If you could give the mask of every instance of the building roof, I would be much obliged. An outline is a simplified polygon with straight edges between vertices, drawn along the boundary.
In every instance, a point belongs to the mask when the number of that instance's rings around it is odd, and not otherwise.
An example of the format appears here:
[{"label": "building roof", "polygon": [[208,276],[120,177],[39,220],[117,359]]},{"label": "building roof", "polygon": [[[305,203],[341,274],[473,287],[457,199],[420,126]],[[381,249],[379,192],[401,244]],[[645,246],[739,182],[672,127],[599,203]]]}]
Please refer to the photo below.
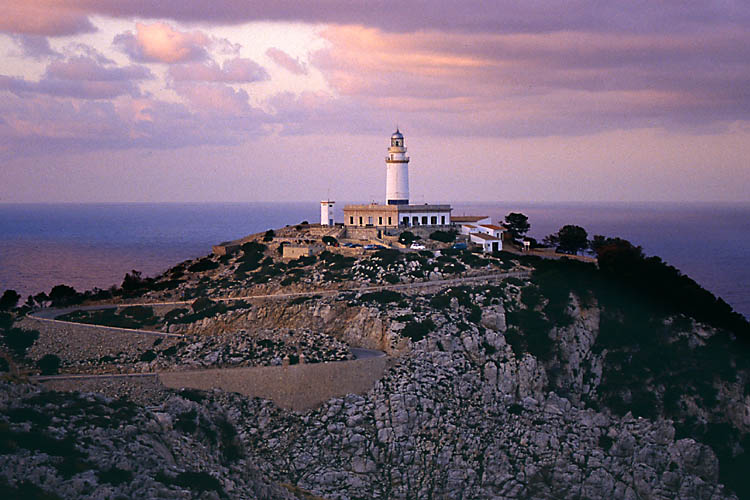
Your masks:
[{"label": "building roof", "polygon": [[392,205],[398,207],[398,212],[433,212],[437,211],[444,212],[448,212],[452,210],[450,205],[423,204],[423,205],[410,204],[408,205]]},{"label": "building roof", "polygon": [[471,233],[470,235],[471,237],[475,237],[488,241],[499,241],[499,238],[496,237],[488,234],[482,233]]},{"label": "building roof", "polygon": [[466,223],[462,224],[462,226],[473,229],[476,229],[477,227],[477,226],[470,224],[464,224]]},{"label": "building roof", "polygon": [[488,229],[504,231],[506,228],[504,227],[492,224],[480,224],[481,227],[488,228]]},{"label": "building roof", "polygon": [[459,216],[456,215],[452,216],[452,221],[457,223],[461,223],[465,222],[469,223],[473,222],[475,223],[481,220],[486,219],[489,217],[487,216]]}]

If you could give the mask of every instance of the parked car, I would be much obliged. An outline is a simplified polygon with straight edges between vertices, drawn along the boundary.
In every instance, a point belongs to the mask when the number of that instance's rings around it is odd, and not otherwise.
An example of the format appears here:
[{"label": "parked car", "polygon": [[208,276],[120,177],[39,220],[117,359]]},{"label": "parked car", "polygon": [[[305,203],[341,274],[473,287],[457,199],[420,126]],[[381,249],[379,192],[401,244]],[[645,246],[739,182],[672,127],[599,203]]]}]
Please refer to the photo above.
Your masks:
[{"label": "parked car", "polygon": [[453,249],[464,250],[468,248],[467,244],[462,242],[457,242],[459,243],[454,243],[452,247]]},{"label": "parked car", "polygon": [[374,250],[378,248],[378,245],[370,244],[366,244],[368,245],[364,245],[364,249],[367,250]]},{"label": "parked car", "polygon": [[426,246],[420,243],[413,243],[410,247],[411,249],[418,250],[425,250],[426,248]]}]

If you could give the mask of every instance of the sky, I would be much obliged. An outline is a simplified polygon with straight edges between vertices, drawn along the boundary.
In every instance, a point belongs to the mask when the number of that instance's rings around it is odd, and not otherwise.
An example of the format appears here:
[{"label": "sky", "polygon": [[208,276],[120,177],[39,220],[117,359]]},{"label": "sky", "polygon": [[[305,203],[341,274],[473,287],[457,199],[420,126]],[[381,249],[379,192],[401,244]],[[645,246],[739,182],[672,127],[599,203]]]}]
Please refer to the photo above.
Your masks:
[{"label": "sky", "polygon": [[385,155],[391,133],[399,126],[409,150],[411,199],[415,202],[596,201],[748,202],[750,195],[750,3],[745,0],[635,0],[626,3],[607,0],[464,0],[376,0],[256,1],[112,0],[5,0],[0,25],[0,202],[118,202],[315,201],[326,198],[353,201],[382,201],[385,194]]}]

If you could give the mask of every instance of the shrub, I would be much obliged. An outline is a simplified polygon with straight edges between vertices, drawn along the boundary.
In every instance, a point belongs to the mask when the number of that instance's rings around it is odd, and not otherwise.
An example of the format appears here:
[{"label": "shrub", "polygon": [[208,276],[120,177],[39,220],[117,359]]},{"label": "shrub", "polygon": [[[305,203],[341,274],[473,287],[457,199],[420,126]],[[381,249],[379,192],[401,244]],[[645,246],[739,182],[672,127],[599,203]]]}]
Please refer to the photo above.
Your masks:
[{"label": "shrub", "polygon": [[457,235],[457,231],[453,230],[447,231],[438,230],[431,233],[429,236],[430,239],[433,240],[445,243],[451,243],[455,241]]},{"label": "shrub", "polygon": [[97,474],[100,482],[111,484],[115,486],[124,483],[130,482],[133,477],[133,473],[130,471],[121,469],[115,466],[114,466],[109,469],[104,471],[99,471]]},{"label": "shrub", "polygon": [[409,321],[401,332],[401,335],[410,339],[414,342],[421,340],[431,332],[435,327],[434,322],[429,318],[428,318],[420,322],[416,321]]},{"label": "shrub", "polygon": [[80,303],[82,296],[72,287],[61,284],[62,285],[57,285],[52,288],[48,297],[54,307],[60,307]]},{"label": "shrub", "polygon": [[14,308],[17,304],[21,297],[15,290],[7,289],[0,298],[0,310],[8,310]]},{"label": "shrub", "polygon": [[211,307],[214,305],[214,302],[210,299],[206,297],[200,297],[194,301],[191,305],[191,307],[195,313],[202,311]]},{"label": "shrub", "polygon": [[35,330],[24,330],[17,328],[11,328],[4,333],[3,338],[6,347],[19,357],[25,356],[27,349],[32,346],[39,336],[39,332]]},{"label": "shrub", "polygon": [[144,321],[154,316],[153,308],[149,306],[130,306],[123,309],[121,313],[123,316],[131,318],[140,321]]},{"label": "shrub", "polygon": [[224,496],[224,492],[219,481],[219,480],[204,472],[185,471],[180,473],[173,481],[173,484],[198,492],[209,491],[216,491],[222,496]]},{"label": "shrub", "polygon": [[139,358],[140,361],[145,362],[150,362],[156,359],[157,355],[154,351],[149,349],[149,350],[143,352]]},{"label": "shrub", "polygon": [[10,368],[8,362],[4,357],[0,357],[0,372],[8,372]]},{"label": "shrub", "polygon": [[178,317],[188,313],[188,309],[182,308],[176,308],[167,312],[164,316],[164,321],[171,322],[178,318]]},{"label": "shrub", "polygon": [[434,295],[430,300],[430,304],[433,308],[438,309],[444,309],[449,307],[451,301],[451,297],[447,295]]},{"label": "shrub", "polygon": [[399,293],[394,291],[388,290],[383,290],[379,291],[367,293],[360,296],[360,300],[367,302],[371,301],[383,304],[400,301],[404,297]]},{"label": "shrub", "polygon": [[207,257],[199,260],[187,268],[189,272],[202,272],[215,269],[219,267],[219,263],[214,261]]},{"label": "shrub", "polygon": [[409,246],[418,238],[410,231],[403,231],[399,236],[399,240],[398,238],[399,243]]},{"label": "shrub", "polygon": [[331,236],[325,235],[327,236],[323,236],[322,241],[325,244],[329,246],[338,246],[338,240],[335,238]]},{"label": "shrub", "polygon": [[36,365],[40,370],[42,375],[54,375],[58,373],[61,362],[60,358],[53,354],[46,354],[41,358],[37,361]]},{"label": "shrub", "polygon": [[271,229],[270,229],[265,232],[263,239],[264,242],[269,242],[273,240],[275,236],[275,232]]}]

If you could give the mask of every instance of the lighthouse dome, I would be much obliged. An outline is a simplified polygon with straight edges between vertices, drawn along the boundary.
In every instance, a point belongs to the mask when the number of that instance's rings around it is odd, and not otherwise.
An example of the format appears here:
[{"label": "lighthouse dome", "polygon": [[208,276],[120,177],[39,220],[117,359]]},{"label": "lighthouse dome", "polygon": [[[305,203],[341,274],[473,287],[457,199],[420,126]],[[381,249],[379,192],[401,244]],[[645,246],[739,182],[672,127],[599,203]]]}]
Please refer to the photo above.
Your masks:
[{"label": "lighthouse dome", "polygon": [[391,139],[403,139],[403,136],[397,128],[396,132],[393,133],[391,137]]}]

